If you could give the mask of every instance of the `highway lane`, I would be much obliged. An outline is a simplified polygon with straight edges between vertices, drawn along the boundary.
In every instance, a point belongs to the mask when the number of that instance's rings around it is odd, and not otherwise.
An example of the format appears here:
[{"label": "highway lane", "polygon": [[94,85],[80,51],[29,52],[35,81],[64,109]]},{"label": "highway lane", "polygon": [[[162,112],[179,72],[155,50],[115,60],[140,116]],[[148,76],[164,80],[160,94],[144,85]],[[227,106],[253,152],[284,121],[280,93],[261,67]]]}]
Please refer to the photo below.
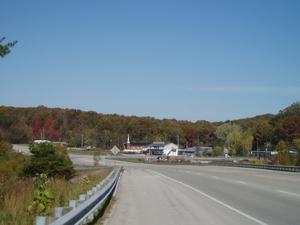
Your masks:
[{"label": "highway lane", "polygon": [[[296,186],[300,187],[300,179],[299,175],[285,173],[285,174],[269,171],[260,170],[252,171],[248,171],[242,168],[240,172],[238,168],[231,169],[233,168],[217,167],[194,168],[192,172],[188,169],[183,169],[179,170],[173,169],[165,169],[157,168],[153,169],[161,174],[166,178],[165,176],[188,185],[201,192],[230,206],[267,224],[299,224],[300,218],[299,214],[300,206],[300,194],[299,187],[296,191]],[[266,179],[266,182],[260,179],[254,180],[257,178],[252,174],[265,176],[270,173],[276,173],[280,179],[273,175],[270,179]],[[229,174],[234,172],[234,178],[228,178],[224,173]],[[213,173],[206,172],[213,169]],[[280,182],[285,182],[284,187]]]},{"label": "highway lane", "polygon": [[105,224],[110,225],[128,224],[133,225],[184,225],[209,224],[213,225],[218,224],[229,224],[233,225],[244,224],[248,225],[257,223],[245,217],[240,215],[228,208],[223,206],[218,203],[209,200],[204,196],[197,193],[191,189],[163,177],[148,169],[127,168],[124,173],[118,191],[116,204],[111,215],[108,219]]},{"label": "highway lane", "polygon": [[[208,166],[166,166],[139,164],[104,160],[103,163],[110,165],[123,165],[125,168],[125,172],[121,180],[117,197],[117,201],[111,216],[106,222],[107,225],[128,224],[164,224],[239,224],[300,224],[300,174],[284,172],[239,168]],[[92,165],[92,158],[82,160],[85,164],[89,159]]]}]

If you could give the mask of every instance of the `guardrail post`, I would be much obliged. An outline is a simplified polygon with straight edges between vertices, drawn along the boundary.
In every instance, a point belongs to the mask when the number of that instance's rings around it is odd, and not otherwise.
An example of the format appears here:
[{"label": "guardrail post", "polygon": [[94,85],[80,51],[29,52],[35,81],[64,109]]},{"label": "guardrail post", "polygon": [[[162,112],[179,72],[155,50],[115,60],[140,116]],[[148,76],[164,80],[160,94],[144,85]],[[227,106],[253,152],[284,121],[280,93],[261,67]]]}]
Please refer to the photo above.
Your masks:
[{"label": "guardrail post", "polygon": [[87,191],[87,198],[90,198],[93,194],[91,190]]},{"label": "guardrail post", "polygon": [[54,210],[54,218],[55,220],[63,216],[73,209],[74,208],[68,207],[55,207]]},{"label": "guardrail post", "polygon": [[[93,188],[86,193],[88,194],[82,194],[79,196],[79,200],[69,200],[69,207],[56,207],[54,212],[55,222],[53,217],[36,217],[36,225],[47,225],[51,222],[51,225],[72,224],[85,224],[93,221],[97,216],[101,210],[103,206],[114,189],[118,181],[118,177],[121,169],[116,170],[116,168],[113,173],[104,180],[105,182],[99,183],[99,186]],[[98,198],[101,196],[101,199]],[[100,192],[99,188],[100,186]]]},{"label": "guardrail post", "polygon": [[72,208],[76,208],[77,204],[77,200],[70,200],[69,203],[69,207]]},{"label": "guardrail post", "polygon": [[36,216],[36,223],[34,224],[39,225],[46,225],[52,222],[53,221],[53,217],[45,216]]},{"label": "guardrail post", "polygon": [[55,219],[59,218],[59,217],[63,216],[63,207],[55,207],[54,210],[54,215]]},{"label": "guardrail post", "polygon": [[79,201],[84,201],[88,198],[87,197],[85,194],[81,194],[79,197]]},{"label": "guardrail post", "polygon": [[36,219],[36,225],[46,225],[47,223],[47,218],[44,216],[37,216]]}]

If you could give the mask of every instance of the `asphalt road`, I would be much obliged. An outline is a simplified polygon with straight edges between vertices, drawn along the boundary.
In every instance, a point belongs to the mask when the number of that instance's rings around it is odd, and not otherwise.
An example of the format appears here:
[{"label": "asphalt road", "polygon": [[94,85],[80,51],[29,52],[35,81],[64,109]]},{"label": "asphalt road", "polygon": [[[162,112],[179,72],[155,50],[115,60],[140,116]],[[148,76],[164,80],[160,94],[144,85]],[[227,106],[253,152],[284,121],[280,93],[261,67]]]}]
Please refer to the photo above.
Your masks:
[{"label": "asphalt road", "polygon": [[[121,164],[126,168],[119,185],[116,204],[105,224],[110,225],[149,225],[169,225],[224,224],[236,225],[245,224],[291,224],[295,225],[300,224],[300,173],[292,173],[252,169],[209,166],[166,166],[150,165],[121,162],[113,162],[107,160],[103,162],[112,165]],[[82,162],[86,163],[92,159],[83,157]]]}]

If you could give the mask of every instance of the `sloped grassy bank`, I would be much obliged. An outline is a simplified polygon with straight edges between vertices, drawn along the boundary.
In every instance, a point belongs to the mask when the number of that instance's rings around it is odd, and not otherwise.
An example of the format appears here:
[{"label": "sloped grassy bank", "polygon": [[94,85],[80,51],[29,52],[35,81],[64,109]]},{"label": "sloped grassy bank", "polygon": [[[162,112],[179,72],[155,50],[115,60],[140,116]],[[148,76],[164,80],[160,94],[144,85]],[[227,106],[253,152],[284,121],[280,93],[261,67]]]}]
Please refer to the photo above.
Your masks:
[{"label": "sloped grassy bank", "polygon": [[10,144],[0,141],[0,225],[29,225],[34,223],[36,215],[53,215],[54,207],[67,206],[70,199],[76,199],[82,194],[93,187],[102,180],[112,171],[112,167],[105,167],[101,166],[95,167],[90,167],[74,170],[72,163],[66,154],[66,149],[60,146],[54,146],[50,144],[31,146],[31,153],[34,154],[30,157],[15,153],[12,149]]},{"label": "sloped grassy bank", "polygon": [[[34,182],[34,178],[29,178],[21,179],[16,176],[6,177],[0,176],[0,190],[1,194],[0,207],[0,225],[5,225],[9,224],[14,225],[27,225],[33,224],[35,217],[28,212],[28,207],[32,201],[35,187]],[[68,205],[68,200],[78,198],[79,195],[84,193],[105,178],[113,169],[109,167],[103,167],[99,169],[87,169],[80,171],[76,171],[76,175],[72,179],[68,181],[64,179],[56,178],[50,178],[47,182],[47,186],[53,193],[54,198],[51,209],[49,211],[49,215],[54,207],[64,206]]]}]

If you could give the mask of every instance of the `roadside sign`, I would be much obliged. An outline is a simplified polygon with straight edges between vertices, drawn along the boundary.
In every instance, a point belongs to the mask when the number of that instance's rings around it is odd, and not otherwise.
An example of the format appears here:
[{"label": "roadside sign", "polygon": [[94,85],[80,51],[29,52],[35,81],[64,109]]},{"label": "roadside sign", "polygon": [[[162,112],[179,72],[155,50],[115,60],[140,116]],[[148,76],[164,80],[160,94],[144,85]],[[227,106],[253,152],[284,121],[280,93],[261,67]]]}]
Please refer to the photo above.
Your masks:
[{"label": "roadside sign", "polygon": [[111,152],[115,155],[117,155],[120,151],[118,147],[116,146],[114,146],[111,150]]}]

